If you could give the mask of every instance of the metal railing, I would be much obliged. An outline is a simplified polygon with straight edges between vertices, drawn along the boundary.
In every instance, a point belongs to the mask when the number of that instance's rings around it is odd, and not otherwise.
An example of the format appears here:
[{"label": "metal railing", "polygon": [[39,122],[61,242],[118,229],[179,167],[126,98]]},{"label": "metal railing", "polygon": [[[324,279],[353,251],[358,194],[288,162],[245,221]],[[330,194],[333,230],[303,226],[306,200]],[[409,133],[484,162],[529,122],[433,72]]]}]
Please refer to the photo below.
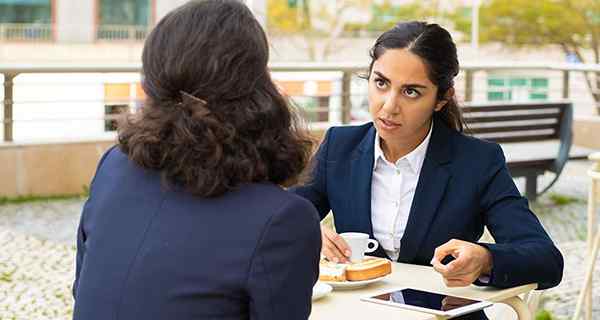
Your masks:
[{"label": "metal railing", "polygon": [[123,25],[99,25],[97,29],[96,36],[98,40],[115,41],[143,41],[146,37],[150,30],[150,27],[145,26]]},{"label": "metal railing", "polygon": [[[481,84],[482,77],[499,72],[504,73],[543,72],[551,75],[553,84],[547,89],[554,95],[552,99],[566,99],[575,100],[574,104],[577,109],[578,99],[587,97],[586,103],[588,107],[590,102],[597,108],[597,103],[590,100],[591,94],[581,79],[582,72],[600,72],[600,65],[566,64],[557,64],[551,65],[543,64],[503,63],[501,64],[471,64],[463,65],[455,85],[459,100],[464,102],[475,101],[485,101],[485,95],[481,92],[487,90]],[[310,108],[304,108],[304,114],[312,113],[314,121],[326,119],[325,125],[333,123],[346,124],[355,120],[354,112],[359,111],[365,113],[364,103],[360,106],[356,104],[357,98],[365,102],[365,90],[356,90],[357,75],[365,72],[367,66],[354,63],[271,63],[270,70],[275,73],[316,73],[335,72],[339,86],[337,90],[331,94],[331,98],[337,98],[336,106],[332,107],[330,98],[325,105],[314,105]],[[4,75],[4,117],[3,122],[4,142],[13,142],[14,106],[14,78],[21,74],[111,73],[140,73],[141,64],[128,64],[107,66],[89,65],[46,65],[42,66],[20,65],[0,65],[0,73]],[[111,120],[113,116],[105,115],[100,121]],[[304,97],[319,98],[308,94]]]},{"label": "metal railing", "polygon": [[0,42],[5,41],[53,41],[53,26],[50,24],[27,24],[5,23],[0,23]]}]

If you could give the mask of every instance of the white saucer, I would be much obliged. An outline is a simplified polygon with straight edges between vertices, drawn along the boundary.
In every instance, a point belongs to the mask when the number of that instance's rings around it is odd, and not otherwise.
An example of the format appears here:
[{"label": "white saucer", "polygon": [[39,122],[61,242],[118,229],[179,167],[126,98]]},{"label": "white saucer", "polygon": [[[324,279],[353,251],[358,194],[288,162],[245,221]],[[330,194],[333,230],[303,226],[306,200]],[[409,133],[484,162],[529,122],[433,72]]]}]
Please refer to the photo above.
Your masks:
[{"label": "white saucer", "polygon": [[382,280],[387,278],[390,274],[377,278],[367,280],[357,281],[323,281],[324,283],[329,285],[333,287],[334,289],[339,290],[349,290],[364,287],[372,283],[378,282]]},{"label": "white saucer", "polygon": [[313,301],[321,298],[327,295],[333,290],[332,286],[322,282],[321,281],[317,281],[317,282],[313,288],[312,299]]}]

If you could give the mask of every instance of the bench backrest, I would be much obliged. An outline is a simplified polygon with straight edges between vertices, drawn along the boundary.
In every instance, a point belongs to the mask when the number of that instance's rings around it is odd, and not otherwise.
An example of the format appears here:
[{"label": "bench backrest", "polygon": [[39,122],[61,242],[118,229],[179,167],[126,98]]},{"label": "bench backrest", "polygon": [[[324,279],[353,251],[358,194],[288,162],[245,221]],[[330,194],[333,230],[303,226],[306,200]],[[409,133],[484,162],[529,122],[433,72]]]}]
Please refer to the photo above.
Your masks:
[{"label": "bench backrest", "polygon": [[572,119],[572,105],[567,102],[546,102],[542,103],[530,103],[492,104],[478,105],[472,104],[462,107],[463,116],[467,125],[466,133],[470,134],[476,137],[500,143],[511,142],[527,142],[549,140],[562,140],[570,136]]},{"label": "bench backrest", "polygon": [[549,140],[560,140],[560,146],[550,170],[559,175],[568,160],[573,138],[572,129],[573,110],[571,102],[546,102],[537,103],[466,105],[462,109],[467,128],[465,132],[476,137],[500,143],[523,142],[531,142]]}]

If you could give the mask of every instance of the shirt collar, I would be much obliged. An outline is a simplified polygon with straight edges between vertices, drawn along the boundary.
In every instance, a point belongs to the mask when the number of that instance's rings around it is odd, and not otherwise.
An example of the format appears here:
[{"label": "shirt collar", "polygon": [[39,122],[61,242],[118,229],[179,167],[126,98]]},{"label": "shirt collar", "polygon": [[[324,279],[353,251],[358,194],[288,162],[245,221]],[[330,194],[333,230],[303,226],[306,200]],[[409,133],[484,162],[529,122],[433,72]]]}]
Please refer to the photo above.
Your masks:
[{"label": "shirt collar", "polygon": [[[412,151],[406,155],[396,161],[396,163],[391,165],[399,166],[397,165],[405,158],[414,173],[419,174],[423,164],[433,129],[433,120],[427,135],[423,141]],[[389,163],[385,157],[381,148],[380,143],[380,135],[376,132],[374,143],[374,164],[373,171],[375,169],[379,160]]]}]

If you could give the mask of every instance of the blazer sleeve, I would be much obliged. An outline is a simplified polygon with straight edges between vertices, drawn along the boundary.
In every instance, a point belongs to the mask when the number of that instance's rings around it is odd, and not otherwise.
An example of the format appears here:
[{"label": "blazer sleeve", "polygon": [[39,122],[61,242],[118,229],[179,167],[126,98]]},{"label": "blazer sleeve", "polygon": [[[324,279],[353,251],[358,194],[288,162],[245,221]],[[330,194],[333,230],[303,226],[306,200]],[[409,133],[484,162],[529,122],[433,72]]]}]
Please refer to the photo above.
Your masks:
[{"label": "blazer sleeve", "polygon": [[293,197],[271,219],[263,232],[252,259],[248,276],[247,287],[250,299],[250,319],[291,319],[301,319],[306,320],[310,314],[311,309],[312,289],[318,278],[321,241],[319,222],[317,214],[312,205],[307,201],[298,197]]},{"label": "blazer sleeve", "polygon": [[108,155],[116,146],[113,146],[108,150],[104,153],[99,162],[97,167],[96,172],[90,184],[90,193],[87,201],[86,201],[81,214],[78,228],[77,233],[77,240],[76,265],[75,278],[73,283],[72,292],[74,298],[76,298],[77,289],[79,281],[79,278],[85,254],[85,244],[86,236],[84,228],[84,217],[86,212],[89,211],[89,207],[91,204],[90,200],[93,195],[94,186],[94,182],[99,171],[101,167]]},{"label": "blazer sleeve", "polygon": [[483,211],[484,221],[495,240],[496,244],[479,243],[490,251],[493,259],[493,266],[490,281],[487,285],[503,288],[537,282],[539,290],[555,286],[562,280],[564,262],[561,254],[548,235],[533,212],[529,209],[528,202],[518,191],[507,168],[502,150],[499,145],[495,145],[495,149],[491,154],[491,159],[484,174],[485,182],[481,187],[480,205]]},{"label": "blazer sleeve", "polygon": [[324,138],[310,165],[312,169],[311,171],[310,180],[304,185],[291,188],[288,190],[310,201],[316,208],[321,219],[325,218],[331,209],[327,192],[327,158],[330,139],[332,129],[328,129]]}]

